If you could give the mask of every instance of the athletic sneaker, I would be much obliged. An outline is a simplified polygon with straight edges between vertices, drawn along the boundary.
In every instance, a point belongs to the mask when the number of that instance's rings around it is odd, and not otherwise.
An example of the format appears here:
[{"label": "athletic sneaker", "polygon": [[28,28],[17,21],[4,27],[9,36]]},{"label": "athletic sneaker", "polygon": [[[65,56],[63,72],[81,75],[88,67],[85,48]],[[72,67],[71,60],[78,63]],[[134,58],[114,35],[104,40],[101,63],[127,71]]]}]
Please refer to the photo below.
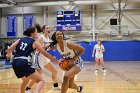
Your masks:
[{"label": "athletic sneaker", "polygon": [[25,93],[31,93],[30,90],[26,90]]},{"label": "athletic sneaker", "polygon": [[83,89],[83,85],[79,86],[77,87],[79,87],[77,91],[77,92],[82,93]]},{"label": "athletic sneaker", "polygon": [[61,89],[58,84],[59,83],[54,83],[52,89],[52,90],[56,91],[60,91]]},{"label": "athletic sneaker", "polygon": [[95,75],[98,75],[98,69],[95,70]]},{"label": "athletic sneaker", "polygon": [[32,88],[27,87],[25,91],[25,93],[31,93],[30,90]]},{"label": "athletic sneaker", "polygon": [[106,69],[104,67],[103,69],[103,73],[106,73]]},{"label": "athletic sneaker", "polygon": [[55,91],[60,91],[62,89],[59,87],[52,87],[52,90]]}]

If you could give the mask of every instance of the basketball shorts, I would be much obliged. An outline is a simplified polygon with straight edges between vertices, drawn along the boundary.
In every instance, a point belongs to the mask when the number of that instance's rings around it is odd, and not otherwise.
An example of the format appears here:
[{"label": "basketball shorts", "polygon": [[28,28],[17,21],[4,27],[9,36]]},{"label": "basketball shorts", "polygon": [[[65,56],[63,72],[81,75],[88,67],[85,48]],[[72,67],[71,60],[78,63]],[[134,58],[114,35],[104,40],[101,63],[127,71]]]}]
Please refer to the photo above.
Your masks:
[{"label": "basketball shorts", "polygon": [[43,69],[45,65],[46,65],[50,62],[52,62],[50,60],[43,55],[41,54],[37,55],[39,54],[34,54],[32,57],[32,67],[36,69]]},{"label": "basketball shorts", "polygon": [[25,75],[27,77],[35,72],[35,69],[31,67],[31,64],[27,61],[29,60],[23,59],[14,59],[12,63],[12,66],[17,77],[20,78],[24,77]]},{"label": "basketball shorts", "polygon": [[103,58],[103,54],[96,53],[95,56],[97,58]]}]

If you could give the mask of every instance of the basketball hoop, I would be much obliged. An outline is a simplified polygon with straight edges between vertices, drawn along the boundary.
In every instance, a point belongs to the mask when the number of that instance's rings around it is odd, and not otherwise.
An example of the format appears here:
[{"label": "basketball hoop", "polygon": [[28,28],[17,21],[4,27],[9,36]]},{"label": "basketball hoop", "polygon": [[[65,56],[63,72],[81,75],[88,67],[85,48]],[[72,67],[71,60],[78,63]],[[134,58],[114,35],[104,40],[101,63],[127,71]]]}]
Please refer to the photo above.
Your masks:
[{"label": "basketball hoop", "polygon": [[122,32],[119,32],[117,37],[118,39],[122,39]]}]

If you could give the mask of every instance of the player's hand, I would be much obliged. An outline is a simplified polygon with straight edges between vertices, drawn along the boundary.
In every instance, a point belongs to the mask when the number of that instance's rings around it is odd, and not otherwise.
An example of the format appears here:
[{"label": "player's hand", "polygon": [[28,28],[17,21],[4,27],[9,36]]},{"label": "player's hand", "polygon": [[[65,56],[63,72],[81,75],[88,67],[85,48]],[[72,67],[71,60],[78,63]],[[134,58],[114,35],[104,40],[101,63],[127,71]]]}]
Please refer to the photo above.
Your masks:
[{"label": "player's hand", "polygon": [[47,47],[51,44],[48,43],[44,45],[46,46],[44,47]]},{"label": "player's hand", "polygon": [[61,60],[57,60],[59,61],[56,63],[60,64],[61,62]]},{"label": "player's hand", "polygon": [[10,59],[11,55],[11,53],[7,53],[6,56],[7,59]]},{"label": "player's hand", "polygon": [[94,55],[91,56],[94,57]]},{"label": "player's hand", "polygon": [[61,61],[59,60],[56,61],[59,65]]},{"label": "player's hand", "polygon": [[68,63],[68,68],[71,68],[74,64],[74,60],[70,60]]}]

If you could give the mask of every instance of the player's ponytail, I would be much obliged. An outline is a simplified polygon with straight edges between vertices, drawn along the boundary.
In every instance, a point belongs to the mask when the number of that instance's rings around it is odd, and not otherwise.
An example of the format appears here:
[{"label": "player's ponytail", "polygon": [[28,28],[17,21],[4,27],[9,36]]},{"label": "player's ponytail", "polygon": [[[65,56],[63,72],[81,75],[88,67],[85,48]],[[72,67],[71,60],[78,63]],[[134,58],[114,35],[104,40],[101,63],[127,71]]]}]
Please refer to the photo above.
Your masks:
[{"label": "player's ponytail", "polygon": [[42,30],[45,30],[46,25],[43,25],[42,28]]},{"label": "player's ponytail", "polygon": [[35,28],[36,30],[37,28],[37,32],[40,33],[42,32],[42,30],[41,26],[37,23],[36,22],[34,26]]},{"label": "player's ponytail", "polygon": [[50,43],[51,44],[44,49],[47,50],[49,48],[51,48],[56,44],[58,43],[55,41],[54,41]]}]

